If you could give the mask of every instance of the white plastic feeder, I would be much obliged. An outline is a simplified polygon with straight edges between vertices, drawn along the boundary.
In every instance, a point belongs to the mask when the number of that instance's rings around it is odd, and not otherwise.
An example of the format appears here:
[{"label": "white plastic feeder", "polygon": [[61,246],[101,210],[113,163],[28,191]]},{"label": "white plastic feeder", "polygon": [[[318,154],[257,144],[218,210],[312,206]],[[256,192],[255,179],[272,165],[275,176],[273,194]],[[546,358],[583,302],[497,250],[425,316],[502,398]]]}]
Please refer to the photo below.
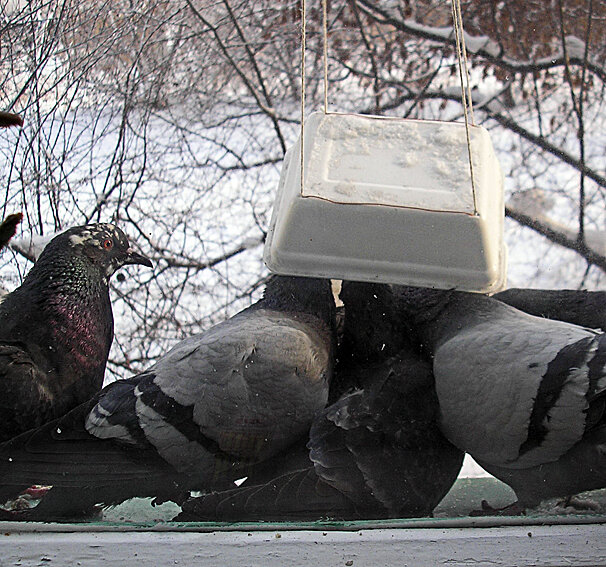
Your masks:
[{"label": "white plastic feeder", "polygon": [[284,274],[458,289],[485,293],[498,291],[504,286],[506,275],[506,251],[503,241],[504,206],[502,174],[486,129],[476,126],[469,126],[474,182],[472,186],[465,125],[461,123],[407,120],[371,116],[317,113],[305,120],[303,161],[304,181],[301,185],[300,139],[286,154],[264,253],[265,263],[271,271]]}]

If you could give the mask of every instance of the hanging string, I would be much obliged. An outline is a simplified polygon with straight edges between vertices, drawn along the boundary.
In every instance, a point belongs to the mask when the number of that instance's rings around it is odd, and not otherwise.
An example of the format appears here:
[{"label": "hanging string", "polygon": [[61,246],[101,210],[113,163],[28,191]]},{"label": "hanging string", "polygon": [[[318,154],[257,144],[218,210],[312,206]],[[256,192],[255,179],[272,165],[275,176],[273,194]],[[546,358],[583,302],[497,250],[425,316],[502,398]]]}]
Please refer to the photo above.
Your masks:
[{"label": "hanging string", "polygon": [[[305,111],[306,68],[305,65],[306,43],[306,0],[301,0],[301,91],[300,144],[301,192],[303,195],[304,187],[304,133]],[[324,103],[324,114],[328,113],[328,29],[327,6],[327,0],[322,0],[323,18],[323,45]]]},{"label": "hanging string", "polygon": [[300,179],[301,183],[300,190],[302,195],[304,191],[304,128],[305,106],[305,89],[306,85],[305,80],[305,75],[306,71],[305,66],[306,40],[306,0],[301,0],[301,105],[300,128]]},{"label": "hanging string", "polygon": [[461,11],[460,0],[452,0],[451,4],[453,17],[453,23],[461,89],[468,154],[470,170],[474,215],[477,215],[477,208],[476,191],[474,175],[469,120],[468,114],[470,114],[472,124],[475,124],[473,113],[473,106],[471,93],[470,78],[465,41]]},{"label": "hanging string", "polygon": [[[475,125],[472,96],[471,91],[471,85],[467,54],[460,1],[452,2],[453,18],[455,29],[455,34],[457,42],[457,53],[459,64],[459,71],[461,79],[461,86],[463,90],[463,77],[464,75],[467,87],[467,97],[464,96],[464,103],[469,110],[471,117],[471,124]],[[464,74],[461,69],[461,53],[462,51]]]},{"label": "hanging string", "polygon": [[324,74],[324,114],[327,114],[328,110],[328,32],[327,9],[327,0],[322,0],[323,16],[323,52]]}]

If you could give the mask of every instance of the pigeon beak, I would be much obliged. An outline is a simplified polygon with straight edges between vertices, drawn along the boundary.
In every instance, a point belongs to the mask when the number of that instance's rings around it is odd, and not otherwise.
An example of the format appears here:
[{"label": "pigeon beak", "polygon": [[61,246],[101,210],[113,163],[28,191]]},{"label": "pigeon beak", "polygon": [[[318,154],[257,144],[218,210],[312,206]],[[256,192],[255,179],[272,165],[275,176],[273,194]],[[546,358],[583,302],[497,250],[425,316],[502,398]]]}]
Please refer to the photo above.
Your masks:
[{"label": "pigeon beak", "polygon": [[153,269],[153,265],[149,258],[145,257],[144,255],[140,254],[131,248],[129,248],[125,259],[123,264],[138,264],[146,266]]}]

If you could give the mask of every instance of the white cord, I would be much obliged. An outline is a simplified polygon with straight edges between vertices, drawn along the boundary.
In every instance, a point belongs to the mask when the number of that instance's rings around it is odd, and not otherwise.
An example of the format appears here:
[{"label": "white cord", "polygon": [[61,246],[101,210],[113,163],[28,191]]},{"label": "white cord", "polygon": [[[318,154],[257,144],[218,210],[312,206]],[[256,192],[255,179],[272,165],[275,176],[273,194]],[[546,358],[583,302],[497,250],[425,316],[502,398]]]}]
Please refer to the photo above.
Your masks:
[{"label": "white cord", "polygon": [[328,110],[328,34],[327,11],[327,0],[322,0],[323,14],[323,52],[324,74],[324,114],[327,114]]},{"label": "white cord", "polygon": [[[477,216],[477,205],[474,175],[471,143],[469,123],[468,110],[471,115],[472,125],[474,122],[469,70],[468,65],[460,4],[460,0],[452,0],[453,25],[454,29],[460,80],[465,127],[469,162],[474,212]],[[465,89],[465,84],[464,77],[467,84],[467,89]]]},{"label": "white cord", "polygon": [[306,42],[306,0],[301,0],[301,115],[300,119],[301,123],[300,130],[300,167],[301,177],[300,175],[301,185],[300,190],[302,196],[304,191],[304,129],[305,107],[305,64]]}]

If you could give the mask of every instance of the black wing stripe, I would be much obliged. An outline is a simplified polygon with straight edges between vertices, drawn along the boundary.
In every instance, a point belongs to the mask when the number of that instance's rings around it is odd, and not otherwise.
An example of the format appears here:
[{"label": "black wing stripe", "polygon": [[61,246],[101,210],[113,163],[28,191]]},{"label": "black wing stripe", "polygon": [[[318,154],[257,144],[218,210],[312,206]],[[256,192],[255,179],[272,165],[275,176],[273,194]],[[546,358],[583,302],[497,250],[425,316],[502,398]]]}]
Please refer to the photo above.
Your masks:
[{"label": "black wing stripe", "polygon": [[549,364],[539,386],[529,422],[527,439],[520,447],[519,453],[520,457],[529,451],[541,445],[547,436],[548,429],[545,425],[545,420],[549,415],[550,410],[555,406],[560,397],[568,379],[572,371],[579,368],[584,364],[588,349],[595,338],[590,336],[566,346],[559,351],[556,356]]},{"label": "black wing stripe", "polygon": [[589,385],[587,395],[590,402],[597,396],[603,395],[606,391],[605,387],[600,385],[600,379],[605,377],[606,373],[606,333],[601,335],[597,341],[597,348],[596,352],[588,364],[589,372]]},{"label": "black wing stripe", "polygon": [[190,441],[198,444],[214,456],[233,461],[236,457],[222,450],[217,442],[203,434],[193,418],[193,405],[185,406],[180,404],[164,393],[158,385],[153,381],[154,375],[150,373],[150,379],[139,385],[139,400],[162,417],[165,421]]},{"label": "black wing stripe", "polygon": [[[141,374],[130,378],[114,382],[105,388],[99,395],[98,403],[92,408],[91,412],[98,421],[104,420],[110,425],[124,427],[132,438],[137,444],[142,446],[149,445],[149,443],[142,431],[136,418],[135,406],[136,402],[135,389],[148,375],[146,374]],[[91,434],[97,437],[94,426]]]}]

